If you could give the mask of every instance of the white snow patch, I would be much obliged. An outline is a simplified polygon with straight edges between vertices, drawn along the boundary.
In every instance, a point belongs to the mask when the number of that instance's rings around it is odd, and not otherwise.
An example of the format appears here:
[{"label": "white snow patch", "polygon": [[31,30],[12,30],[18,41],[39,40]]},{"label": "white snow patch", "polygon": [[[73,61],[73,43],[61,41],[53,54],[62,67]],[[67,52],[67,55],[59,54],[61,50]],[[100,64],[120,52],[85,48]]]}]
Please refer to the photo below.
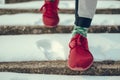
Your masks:
[{"label": "white snow patch", "polygon": [[[42,19],[42,15],[40,14],[25,13],[21,14],[7,15],[1,15],[0,18],[0,25],[43,25]],[[95,15],[92,22],[92,25],[120,25],[120,21],[119,19],[120,15],[119,14],[117,15],[110,15],[106,14],[108,15],[104,14],[101,15],[97,14],[99,15]],[[59,14],[60,18],[60,22],[59,25],[73,25],[75,20],[74,18],[74,14]]]},{"label": "white snow patch", "polygon": [[[7,8],[20,9],[38,9],[45,3],[42,1],[30,1],[32,2],[28,2],[16,3],[10,4],[0,5],[0,8]],[[97,8],[98,9],[103,9],[108,8],[106,9],[120,8],[120,1],[98,1]],[[64,9],[68,8],[66,9],[74,9],[75,7],[75,1],[60,1],[59,8],[61,9],[65,8]]]},{"label": "white snow patch", "polygon": [[[4,62],[19,61],[38,61],[55,60],[67,60],[69,53],[69,49],[68,44],[70,40],[71,36],[71,34],[45,34],[41,35],[28,35],[4,36],[0,36],[0,62]],[[92,53],[95,59],[95,61],[110,60],[116,60],[114,61],[120,60],[120,53],[119,55],[120,49],[120,44],[119,42],[120,38],[120,34],[88,34],[88,38],[89,42],[90,50]]]},{"label": "white snow patch", "polygon": [[4,72],[0,72],[0,80],[119,80],[120,78],[120,76],[76,76],[62,75],[52,75],[38,74],[25,74],[21,73],[23,74],[17,73],[12,73]]}]

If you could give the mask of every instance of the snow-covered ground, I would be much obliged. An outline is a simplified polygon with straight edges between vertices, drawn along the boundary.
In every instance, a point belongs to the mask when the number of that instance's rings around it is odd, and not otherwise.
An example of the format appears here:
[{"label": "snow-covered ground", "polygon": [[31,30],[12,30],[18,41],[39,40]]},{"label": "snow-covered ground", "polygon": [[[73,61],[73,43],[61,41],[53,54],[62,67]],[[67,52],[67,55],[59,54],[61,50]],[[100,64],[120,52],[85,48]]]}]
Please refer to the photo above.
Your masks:
[{"label": "snow-covered ground", "polygon": [[[1,3],[0,8],[13,8],[26,9],[38,9],[42,6],[44,2],[42,1],[33,1],[29,2],[25,2],[21,3],[10,4],[2,5]],[[116,8],[120,8],[120,1],[111,1],[105,0],[107,1],[98,1],[97,7],[98,9],[102,9],[109,8],[109,9]],[[64,8],[65,9],[66,8],[70,9],[74,9],[75,3],[74,5],[75,1],[74,0],[72,1],[60,1],[59,9],[60,7],[61,9]]]},{"label": "snow-covered ground", "polygon": [[0,80],[119,80],[120,78],[120,76],[74,76],[60,75],[52,75],[38,74],[27,74],[13,73],[8,73],[4,72],[6,73],[0,73]]},{"label": "snow-covered ground", "polygon": [[[68,56],[69,52],[68,43],[71,37],[71,35],[69,34],[44,34],[42,35],[28,35],[10,36],[0,36],[0,62],[18,61],[33,61],[38,60],[36,61],[54,60],[66,60]],[[120,34],[88,34],[88,37],[90,49],[95,59],[95,61],[110,60],[120,60],[120,53],[119,55],[120,49],[120,44],[119,42],[120,38]]]},{"label": "snow-covered ground", "polygon": [[[1,15],[0,18],[0,25],[43,25],[42,19],[42,15],[40,14],[28,13],[25,13],[21,14],[7,15]],[[97,14],[99,15],[95,15],[92,22],[92,25],[120,25],[120,21],[119,18],[120,20],[120,15],[115,15],[101,14]],[[63,25],[73,25],[74,23],[74,14],[59,14],[60,16],[60,23],[58,24]]]}]

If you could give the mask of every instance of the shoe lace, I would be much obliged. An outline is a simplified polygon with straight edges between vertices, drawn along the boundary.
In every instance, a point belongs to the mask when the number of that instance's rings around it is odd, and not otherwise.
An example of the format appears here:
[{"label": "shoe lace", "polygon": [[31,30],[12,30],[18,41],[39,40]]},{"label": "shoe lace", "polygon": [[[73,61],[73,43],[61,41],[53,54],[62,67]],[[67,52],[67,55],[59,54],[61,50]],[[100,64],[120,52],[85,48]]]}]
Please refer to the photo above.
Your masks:
[{"label": "shoe lace", "polygon": [[45,11],[47,14],[48,15],[54,15],[58,13],[56,12],[60,9],[56,6],[53,5],[56,5],[52,2],[47,3],[47,2],[40,8],[40,12],[44,13]]},{"label": "shoe lace", "polygon": [[69,46],[71,49],[72,49],[78,45],[81,45],[80,39],[80,35],[78,38],[73,38],[70,43]]}]

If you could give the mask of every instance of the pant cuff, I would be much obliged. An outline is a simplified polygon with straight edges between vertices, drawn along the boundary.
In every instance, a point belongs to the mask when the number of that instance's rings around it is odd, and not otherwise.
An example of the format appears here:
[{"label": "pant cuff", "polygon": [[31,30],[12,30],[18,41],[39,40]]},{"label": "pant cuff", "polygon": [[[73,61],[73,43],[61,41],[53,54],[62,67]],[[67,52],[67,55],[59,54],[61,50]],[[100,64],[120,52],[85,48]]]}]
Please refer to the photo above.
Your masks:
[{"label": "pant cuff", "polygon": [[80,17],[76,17],[75,24],[77,26],[81,26],[87,28],[89,28],[91,24],[92,19],[88,18]]}]

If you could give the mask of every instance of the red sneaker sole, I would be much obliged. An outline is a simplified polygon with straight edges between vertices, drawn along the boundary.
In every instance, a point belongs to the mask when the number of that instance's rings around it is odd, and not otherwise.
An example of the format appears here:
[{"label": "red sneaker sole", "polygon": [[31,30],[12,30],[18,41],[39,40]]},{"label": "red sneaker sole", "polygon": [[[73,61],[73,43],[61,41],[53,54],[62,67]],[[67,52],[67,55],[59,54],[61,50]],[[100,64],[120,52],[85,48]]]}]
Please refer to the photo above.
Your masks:
[{"label": "red sneaker sole", "polygon": [[71,70],[78,71],[85,71],[91,67],[93,63],[93,60],[90,65],[87,67],[83,69],[82,67],[78,68],[73,68],[69,66],[69,63],[67,63],[67,65]]},{"label": "red sneaker sole", "polygon": [[47,28],[56,28],[58,26],[56,25],[52,26],[46,25],[44,26]]}]

